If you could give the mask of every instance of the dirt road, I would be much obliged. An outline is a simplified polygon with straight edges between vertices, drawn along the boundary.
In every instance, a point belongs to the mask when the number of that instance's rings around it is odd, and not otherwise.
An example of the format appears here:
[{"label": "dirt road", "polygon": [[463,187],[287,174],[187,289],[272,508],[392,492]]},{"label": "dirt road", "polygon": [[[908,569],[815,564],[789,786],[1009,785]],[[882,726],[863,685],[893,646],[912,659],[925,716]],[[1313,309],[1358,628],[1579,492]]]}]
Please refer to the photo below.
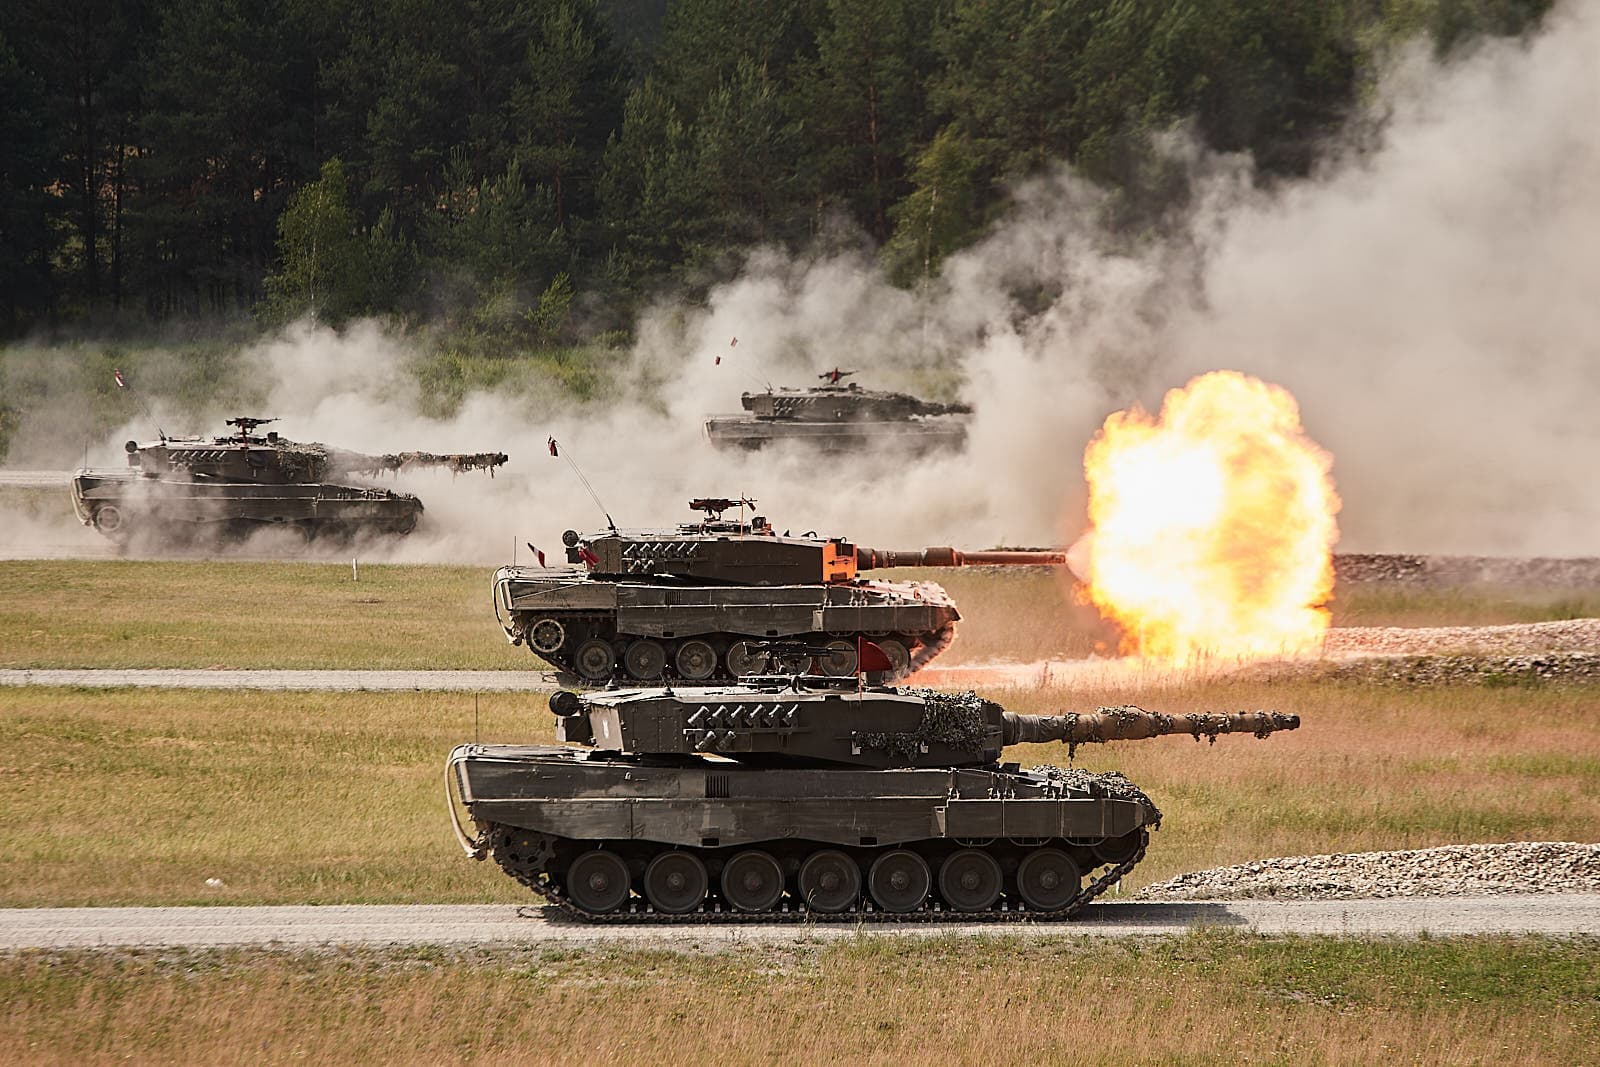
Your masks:
[{"label": "dirt road", "polygon": [[1534,934],[1600,936],[1600,895],[1570,895],[1344,901],[1256,901],[1160,903],[1123,902],[1095,905],[1070,923],[857,925],[849,922],[793,925],[760,924],[716,926],[590,926],[546,916],[540,908],[505,905],[322,906],[33,909],[0,909],[0,951],[129,946],[161,947],[472,944],[627,944],[709,950],[732,944],[779,943],[855,937],[864,934],[904,937],[949,935],[1114,936],[1178,934],[1202,925],[1266,934],[1401,935]]}]

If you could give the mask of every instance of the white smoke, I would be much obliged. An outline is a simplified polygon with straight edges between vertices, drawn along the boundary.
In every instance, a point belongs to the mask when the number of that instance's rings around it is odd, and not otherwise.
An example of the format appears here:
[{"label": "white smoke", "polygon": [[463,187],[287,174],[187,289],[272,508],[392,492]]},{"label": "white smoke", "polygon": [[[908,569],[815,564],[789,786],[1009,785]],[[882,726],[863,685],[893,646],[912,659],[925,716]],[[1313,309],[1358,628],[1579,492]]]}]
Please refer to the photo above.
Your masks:
[{"label": "white smoke", "polygon": [[[828,531],[881,547],[1070,543],[1082,529],[1082,449],[1107,413],[1137,400],[1154,409],[1165,391],[1208,369],[1235,368],[1286,386],[1298,397],[1309,434],[1334,454],[1346,551],[1594,554],[1600,521],[1600,419],[1600,128],[1585,111],[1600,95],[1600,4],[1567,4],[1529,41],[1494,41],[1447,63],[1410,51],[1384,77],[1361,128],[1384,116],[1375,146],[1331,157],[1315,177],[1258,190],[1246,158],[1208,156],[1175,136],[1172,149],[1191,164],[1199,192],[1180,236],[1131,248],[1101,229],[1102,196],[1066,170],[1016,188],[1007,222],[916,290],[892,288],[861,253],[797,258],[764,251],[698,307],[665,304],[643,316],[608,401],[580,405],[564,392],[472,394],[451,419],[420,417],[411,341],[368,322],[339,332],[302,323],[252,350],[249,362],[284,435],[359,450],[508,451],[513,461],[497,475],[412,472],[396,484],[424,498],[426,524],[393,552],[396,558],[497,562],[531,542],[558,558],[561,530],[600,528],[605,519],[566,461],[577,461],[620,526],[655,526],[685,519],[690,496],[749,494],[779,529]],[[739,394],[767,383],[801,385],[833,366],[856,370],[863,387],[954,391],[977,407],[964,453],[924,457],[717,453],[703,437],[705,416],[739,411]],[[107,442],[105,457],[120,465],[120,440],[147,435],[142,417]]]}]

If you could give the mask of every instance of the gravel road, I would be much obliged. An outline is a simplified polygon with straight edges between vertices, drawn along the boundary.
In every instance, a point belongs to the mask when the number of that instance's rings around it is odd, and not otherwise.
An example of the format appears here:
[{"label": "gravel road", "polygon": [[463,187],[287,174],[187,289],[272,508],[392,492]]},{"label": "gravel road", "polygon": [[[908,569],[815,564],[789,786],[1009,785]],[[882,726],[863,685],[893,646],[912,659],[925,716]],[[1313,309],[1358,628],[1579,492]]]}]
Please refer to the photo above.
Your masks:
[{"label": "gravel road", "polygon": [[1473,898],[1342,901],[1263,901],[1164,903],[1119,902],[1092,906],[1071,923],[855,925],[851,924],[594,927],[545,916],[540,908],[502,905],[324,906],[31,909],[0,909],[0,951],[110,947],[166,947],[472,944],[625,944],[710,951],[724,946],[842,939],[866,934],[899,937],[951,935],[1114,936],[1180,934],[1199,926],[1234,928],[1264,934],[1400,935],[1533,934],[1600,936],[1600,894]]},{"label": "gravel road", "polygon": [[1275,858],[1211,870],[1189,873],[1144,888],[1136,895],[1143,900],[1214,900],[1244,898],[1305,899],[1361,899],[1399,897],[1476,897],[1495,894],[1600,894],[1600,844],[1567,842],[1514,842],[1442,846],[1425,849]]},{"label": "gravel road", "polygon": [[556,673],[535,671],[363,670],[68,669],[0,669],[0,686],[40,686],[123,687],[330,691],[397,690],[502,692],[547,689],[557,685]]}]

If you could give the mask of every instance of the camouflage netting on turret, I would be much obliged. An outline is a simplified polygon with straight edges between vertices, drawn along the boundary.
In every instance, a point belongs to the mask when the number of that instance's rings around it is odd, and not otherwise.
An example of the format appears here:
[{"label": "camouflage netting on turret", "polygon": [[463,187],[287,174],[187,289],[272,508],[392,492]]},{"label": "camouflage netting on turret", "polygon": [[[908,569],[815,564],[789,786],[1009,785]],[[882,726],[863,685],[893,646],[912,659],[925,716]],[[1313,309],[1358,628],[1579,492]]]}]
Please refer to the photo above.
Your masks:
[{"label": "camouflage netting on turret", "polygon": [[908,688],[901,691],[924,700],[923,715],[916,730],[905,732],[863,732],[856,736],[861,746],[881,750],[909,761],[925,745],[942,745],[959,752],[980,752],[992,733],[992,723],[997,722],[1002,709],[998,705],[977,696],[975,692],[951,693],[921,688]]},{"label": "camouflage netting on turret", "polygon": [[329,456],[327,448],[319,444],[284,443],[276,449],[279,468],[286,481],[308,483],[321,481],[327,472]]}]

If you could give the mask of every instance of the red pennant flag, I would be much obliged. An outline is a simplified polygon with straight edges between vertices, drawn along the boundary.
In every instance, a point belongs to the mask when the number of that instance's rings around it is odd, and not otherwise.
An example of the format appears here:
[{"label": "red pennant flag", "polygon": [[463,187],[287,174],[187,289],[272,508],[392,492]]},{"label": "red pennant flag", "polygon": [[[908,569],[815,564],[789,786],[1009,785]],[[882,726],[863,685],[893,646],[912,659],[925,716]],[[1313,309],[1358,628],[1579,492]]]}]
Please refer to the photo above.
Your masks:
[{"label": "red pennant flag", "polygon": [[552,436],[548,438],[548,446],[549,454],[553,457],[559,456],[558,444],[555,438]]},{"label": "red pennant flag", "polygon": [[540,567],[546,566],[545,559],[545,554],[529,541],[528,546],[537,558]]},{"label": "red pennant flag", "polygon": [[858,673],[866,673],[892,671],[894,666],[881,647],[874,643],[858,637],[857,641],[858,651]]},{"label": "red pennant flag", "polygon": [[114,379],[118,388],[126,388],[126,383],[119,369],[114,369]]}]

